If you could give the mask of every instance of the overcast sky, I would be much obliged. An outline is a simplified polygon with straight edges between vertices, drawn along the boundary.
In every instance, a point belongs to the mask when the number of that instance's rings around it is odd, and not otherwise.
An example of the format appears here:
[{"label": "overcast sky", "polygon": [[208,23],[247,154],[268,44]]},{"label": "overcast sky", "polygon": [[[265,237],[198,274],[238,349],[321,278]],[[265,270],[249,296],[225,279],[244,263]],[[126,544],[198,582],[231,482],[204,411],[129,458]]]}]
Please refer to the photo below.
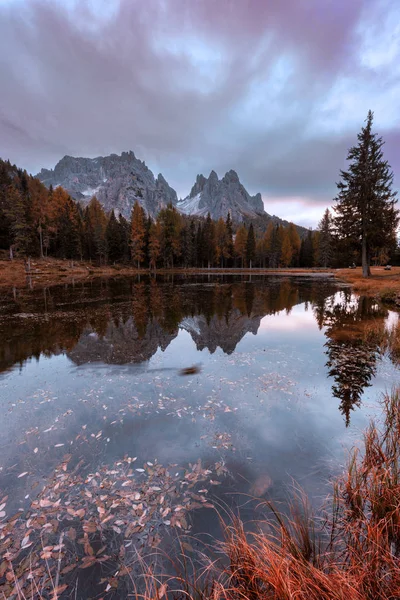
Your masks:
[{"label": "overcast sky", "polygon": [[344,167],[347,148],[353,144],[370,107],[375,113],[375,129],[386,139],[385,153],[395,173],[396,188],[400,181],[400,0],[119,0],[0,0],[0,156],[36,174],[42,167],[52,168],[63,155],[95,157],[132,149],[156,174],[161,171],[180,196],[188,194],[198,172],[207,175],[214,168],[220,177],[230,168],[235,169],[250,193],[262,192],[266,211],[305,225],[315,227],[325,207],[331,205],[340,168]]}]

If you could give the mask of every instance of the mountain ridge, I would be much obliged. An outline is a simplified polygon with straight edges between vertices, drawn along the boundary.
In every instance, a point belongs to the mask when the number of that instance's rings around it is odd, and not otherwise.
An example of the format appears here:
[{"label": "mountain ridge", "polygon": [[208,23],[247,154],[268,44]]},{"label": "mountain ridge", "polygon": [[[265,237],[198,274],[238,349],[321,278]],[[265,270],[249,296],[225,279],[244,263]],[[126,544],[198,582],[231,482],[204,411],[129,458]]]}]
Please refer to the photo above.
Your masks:
[{"label": "mountain ridge", "polygon": [[[100,156],[93,158],[65,156],[55,165],[54,169],[42,169],[36,176],[48,187],[62,186],[76,200],[86,205],[95,194],[107,212],[114,210],[129,219],[134,204],[137,200],[151,217],[155,217],[161,209],[171,203],[183,214],[190,216],[205,217],[209,212],[213,219],[224,218],[230,213],[232,220],[238,222],[246,222],[250,220],[284,222],[281,218],[267,214],[260,192],[252,197],[242,184],[236,171],[230,170],[220,179],[213,169],[208,178],[199,173],[187,197],[178,200],[177,194],[160,172],[156,178],[146,164],[135,156],[134,152],[130,150],[119,155],[114,153],[104,157]],[[299,231],[305,229],[298,226]]]}]

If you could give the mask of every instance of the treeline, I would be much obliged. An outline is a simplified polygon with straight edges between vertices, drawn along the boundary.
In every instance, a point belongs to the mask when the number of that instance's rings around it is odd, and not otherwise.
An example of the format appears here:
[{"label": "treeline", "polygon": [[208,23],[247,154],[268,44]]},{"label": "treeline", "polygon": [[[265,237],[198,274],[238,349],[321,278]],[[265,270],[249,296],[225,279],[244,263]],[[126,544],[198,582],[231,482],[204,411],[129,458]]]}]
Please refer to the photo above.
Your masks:
[{"label": "treeline", "polygon": [[114,263],[132,263],[139,268],[145,268],[262,267],[312,266],[321,264],[322,257],[316,244],[316,233],[310,233],[306,239],[301,240],[295,226],[283,227],[270,222],[265,232],[243,224],[233,224],[228,214],[226,220],[213,221],[209,215],[205,218],[192,218],[182,215],[171,205],[163,209],[155,220],[147,216],[139,203],[134,204],[130,220],[114,213],[106,214],[100,203],[94,196],[86,207],[73,200],[63,188],[48,189],[36,178],[4,161],[0,161],[0,248],[8,252],[10,257],[47,256],[78,260],[89,260],[99,264]]},{"label": "treeline", "polygon": [[101,264],[130,263],[139,268],[206,268],[211,267],[230,268],[345,267],[362,262],[364,274],[369,275],[369,264],[381,265],[391,261],[398,263],[397,227],[399,222],[399,212],[395,205],[396,193],[391,190],[393,176],[382,154],[383,141],[371,132],[373,114],[369,112],[366,126],[358,136],[359,144],[348,151],[349,171],[342,171],[334,218],[327,209],[316,231],[311,230],[301,239],[294,223],[285,227],[271,220],[266,227],[260,227],[257,221],[248,225],[232,223],[230,216],[213,222],[209,214],[206,219],[181,215],[172,204],[161,210],[156,219],[147,216],[139,203],[135,203],[129,220],[112,212],[106,215],[100,202],[94,196],[86,207],[74,201],[62,187],[47,189],[38,179],[0,159],[0,250],[7,251],[11,259],[15,256],[52,256],[65,259],[88,260]]}]

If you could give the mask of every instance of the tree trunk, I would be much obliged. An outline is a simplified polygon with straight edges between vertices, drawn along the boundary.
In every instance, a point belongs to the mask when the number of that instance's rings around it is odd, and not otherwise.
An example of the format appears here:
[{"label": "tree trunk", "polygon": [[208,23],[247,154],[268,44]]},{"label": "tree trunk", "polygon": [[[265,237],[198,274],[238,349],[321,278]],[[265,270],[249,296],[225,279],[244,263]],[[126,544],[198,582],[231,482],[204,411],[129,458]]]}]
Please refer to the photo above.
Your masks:
[{"label": "tree trunk", "polygon": [[41,223],[39,223],[39,229],[38,227],[39,232],[40,250],[40,256],[43,260],[44,256],[43,247],[43,236]]},{"label": "tree trunk", "polygon": [[366,236],[367,235],[363,234],[362,243],[362,273],[363,277],[368,277],[371,275],[369,261],[369,256],[367,246],[367,241]]}]

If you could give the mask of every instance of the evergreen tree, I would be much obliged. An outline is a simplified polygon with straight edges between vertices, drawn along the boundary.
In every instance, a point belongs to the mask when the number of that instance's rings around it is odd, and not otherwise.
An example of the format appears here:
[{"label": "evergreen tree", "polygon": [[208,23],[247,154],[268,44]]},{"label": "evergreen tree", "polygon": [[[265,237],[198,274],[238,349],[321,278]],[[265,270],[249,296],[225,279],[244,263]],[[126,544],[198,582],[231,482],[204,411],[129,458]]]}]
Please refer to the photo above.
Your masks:
[{"label": "evergreen tree", "polygon": [[130,261],[130,224],[128,220],[121,214],[120,214],[118,222],[120,230],[121,240],[121,251],[122,261],[126,263]]},{"label": "evergreen tree", "polygon": [[190,222],[189,232],[190,240],[190,255],[188,258],[188,263],[190,267],[195,267],[196,265],[197,254],[196,241],[196,226],[194,221],[193,218]]},{"label": "evergreen tree", "polygon": [[62,258],[71,259],[80,258],[82,254],[81,245],[81,238],[79,225],[80,217],[76,203],[69,197],[63,208],[62,212],[59,217],[57,225],[58,234],[57,238],[58,250],[58,255]]},{"label": "evergreen tree", "polygon": [[302,241],[300,251],[300,257],[299,261],[300,263],[300,267],[307,268],[312,268],[314,265],[314,261],[313,240],[312,231],[310,230],[307,235]]},{"label": "evergreen tree", "polygon": [[161,254],[162,232],[162,228],[160,223],[157,219],[157,221],[152,223],[150,228],[149,243],[149,263],[150,269],[156,270],[158,262],[160,258]]},{"label": "evergreen tree", "polygon": [[[86,250],[90,259],[95,259],[99,260],[100,264],[105,263],[107,252],[106,230],[107,224],[107,218],[102,207],[102,206],[95,196],[91,200],[86,210],[84,219],[85,225]],[[53,197],[56,191],[60,188],[57,188],[54,192]]]},{"label": "evergreen tree", "polygon": [[383,139],[372,133],[373,113],[369,111],[366,124],[358,135],[358,144],[350,149],[347,156],[349,166],[347,171],[341,170],[341,180],[337,185],[339,191],[336,199],[335,213],[335,226],[339,237],[348,239],[360,250],[361,254],[363,276],[367,278],[370,274],[371,253],[373,248],[383,248],[393,243],[399,219],[399,211],[395,208],[396,192],[392,191],[393,174],[387,162],[383,157]]},{"label": "evergreen tree", "polygon": [[256,257],[256,244],[253,225],[251,222],[249,229],[246,242],[246,261],[248,266],[252,269],[252,264]]},{"label": "evergreen tree", "polygon": [[226,258],[227,260],[228,266],[231,266],[234,255],[233,231],[233,227],[230,213],[229,211],[226,220],[226,224],[227,246],[227,254]]},{"label": "evergreen tree", "polygon": [[121,225],[115,216],[114,210],[112,210],[107,224],[106,231],[106,236],[108,255],[108,262],[113,263],[123,260],[123,233],[121,229]]},{"label": "evergreen tree", "polygon": [[203,240],[203,229],[201,221],[200,223],[199,221],[196,233],[196,266],[201,269],[204,265],[204,256],[205,254]]},{"label": "evergreen tree", "polygon": [[276,226],[272,228],[271,234],[269,254],[269,268],[278,268],[280,264],[282,248],[283,236],[283,232],[281,227],[278,223]]},{"label": "evergreen tree", "polygon": [[280,266],[285,268],[289,266],[291,263],[293,255],[293,251],[289,236],[288,230],[286,228],[283,232],[283,238],[281,252],[280,262]]},{"label": "evergreen tree", "polygon": [[213,266],[216,256],[217,252],[216,247],[215,224],[211,218],[210,213],[208,213],[203,229],[203,239],[205,254],[205,258],[208,268]]},{"label": "evergreen tree", "polygon": [[317,259],[318,265],[325,268],[331,265],[333,254],[332,218],[329,208],[327,208],[318,226],[319,235],[317,253]]},{"label": "evergreen tree", "polygon": [[132,209],[131,222],[131,232],[130,236],[131,256],[133,262],[137,264],[137,268],[139,269],[145,258],[145,236],[146,232],[145,217],[145,212],[141,205],[136,201]]},{"label": "evergreen tree", "polygon": [[301,240],[296,227],[293,223],[290,223],[287,230],[288,235],[292,251],[292,255],[291,266],[297,267],[299,263],[299,256],[301,244]]},{"label": "evergreen tree", "polygon": [[241,261],[241,268],[245,267],[244,266],[244,262],[246,257],[247,241],[247,231],[246,227],[242,223],[239,227],[236,233],[234,244],[235,254],[237,258]]},{"label": "evergreen tree", "polygon": [[162,253],[164,260],[164,266],[167,268],[172,268],[181,255],[181,240],[182,218],[180,214],[172,204],[169,204],[166,208],[161,210],[158,217],[162,226]]},{"label": "evergreen tree", "polygon": [[221,218],[217,222],[215,229],[216,251],[216,262],[220,267],[224,267],[226,260],[230,257],[229,252],[229,242],[227,229],[225,221]]}]

